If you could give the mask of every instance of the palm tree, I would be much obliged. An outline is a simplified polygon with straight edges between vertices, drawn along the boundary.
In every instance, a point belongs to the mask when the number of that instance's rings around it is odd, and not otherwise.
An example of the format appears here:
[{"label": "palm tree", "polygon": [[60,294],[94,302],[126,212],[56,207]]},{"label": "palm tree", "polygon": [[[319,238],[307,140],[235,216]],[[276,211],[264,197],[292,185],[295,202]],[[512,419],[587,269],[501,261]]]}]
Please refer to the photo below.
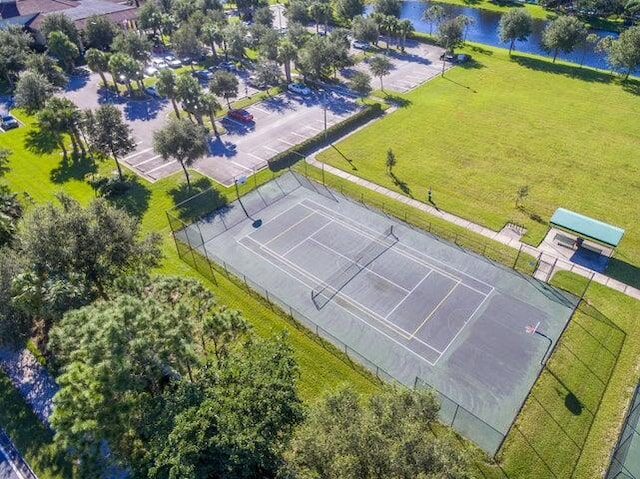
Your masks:
[{"label": "palm tree", "polygon": [[382,26],[381,24],[383,30],[387,35],[386,48],[388,52],[389,49],[391,39],[394,38],[398,28],[398,19],[395,17],[390,15],[386,15],[382,21]]},{"label": "palm tree", "polygon": [[[104,86],[108,88],[108,83],[104,74],[109,71],[109,55],[102,51],[97,49],[91,48],[86,52],[85,57],[88,66],[90,70],[94,72],[99,74],[102,80]],[[117,92],[117,86],[114,77],[113,80],[114,86]]]},{"label": "palm tree", "polygon": [[204,93],[201,99],[206,111],[210,118],[211,123],[215,134],[218,138],[220,136],[216,124],[216,111],[220,110],[221,106],[214,94],[208,93]]},{"label": "palm tree", "polygon": [[63,134],[68,134],[71,140],[73,149],[76,155],[79,149],[83,154],[87,154],[80,133],[82,120],[80,111],[76,105],[69,99],[60,97],[52,97],[47,103],[45,108],[49,109],[57,115],[60,129]]},{"label": "palm tree", "polygon": [[219,26],[212,22],[206,22],[202,27],[200,32],[200,36],[201,40],[211,48],[212,54],[215,60],[217,60],[218,56],[216,48],[216,43],[220,43],[222,40],[221,30],[220,30]]},{"label": "palm tree", "polygon": [[158,74],[158,79],[156,84],[156,88],[159,95],[169,98],[171,101],[177,118],[180,119],[180,112],[177,104],[178,94],[176,83],[177,78],[173,70],[167,69],[162,69]]},{"label": "palm tree", "polygon": [[411,21],[407,19],[405,19],[398,22],[398,33],[400,34],[401,42],[400,48],[403,53],[405,50],[406,39],[408,35],[412,33],[415,29]]},{"label": "palm tree", "polygon": [[207,135],[206,128],[200,125],[196,125],[185,119],[172,119],[161,129],[155,132],[153,136],[153,142],[155,151],[162,156],[165,161],[171,160],[178,161],[182,167],[187,181],[188,189],[191,190],[190,176],[187,168],[193,164],[195,160],[206,154],[208,150]]},{"label": "palm tree", "polygon": [[65,123],[59,115],[57,111],[47,106],[38,112],[37,117],[37,124],[39,131],[47,135],[59,146],[65,159],[69,156],[64,142],[64,135],[67,131]]},{"label": "palm tree", "polygon": [[285,74],[287,82],[290,83],[291,81],[291,63],[297,59],[297,48],[287,39],[283,39],[280,43],[278,47],[278,56],[277,58],[278,62],[284,66]]},{"label": "palm tree", "polygon": [[444,18],[445,14],[444,8],[439,5],[434,5],[425,10],[422,18],[429,23],[430,27],[429,35],[432,35],[433,25],[440,22]]}]

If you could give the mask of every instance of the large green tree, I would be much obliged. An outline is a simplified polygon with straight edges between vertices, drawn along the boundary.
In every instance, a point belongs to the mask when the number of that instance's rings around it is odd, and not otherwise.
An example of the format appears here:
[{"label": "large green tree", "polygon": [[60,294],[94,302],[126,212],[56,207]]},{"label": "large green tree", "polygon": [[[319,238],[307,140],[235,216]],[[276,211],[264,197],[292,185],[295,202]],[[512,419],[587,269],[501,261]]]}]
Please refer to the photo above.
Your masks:
[{"label": "large green tree", "polygon": [[231,108],[230,99],[236,97],[238,93],[239,82],[236,76],[229,72],[223,71],[216,71],[209,85],[210,91],[214,94],[225,99],[229,108]]},{"label": "large green tree", "polygon": [[573,51],[577,46],[583,42],[587,34],[584,23],[575,17],[567,16],[560,16],[547,25],[542,35],[541,45],[544,50],[553,54],[553,63],[555,63],[557,56],[560,52],[569,53]]},{"label": "large green tree", "polygon": [[53,58],[45,54],[34,53],[27,57],[26,66],[28,70],[34,71],[44,76],[51,85],[60,88],[64,87],[67,83],[68,79],[63,70],[61,69]]},{"label": "large green tree", "polygon": [[112,45],[112,49],[113,51],[125,54],[134,59],[140,62],[145,62],[149,60],[152,46],[150,41],[144,37],[139,35],[134,30],[128,30],[117,35],[114,39]]},{"label": "large green tree", "polygon": [[162,156],[165,161],[174,160],[180,163],[184,172],[189,190],[191,189],[191,184],[188,169],[197,159],[205,155],[208,151],[207,134],[207,130],[201,125],[194,124],[186,119],[172,119],[161,129],[154,132],[153,141],[155,151]]},{"label": "large green tree", "polygon": [[78,57],[80,52],[77,46],[65,33],[58,31],[52,31],[47,38],[47,50],[48,54],[57,59],[67,72],[71,72]]},{"label": "large green tree", "polygon": [[45,15],[39,29],[44,39],[48,39],[49,35],[53,32],[60,32],[65,34],[79,49],[82,46],[80,33],[75,24],[69,17],[62,12],[55,12]]},{"label": "large green tree", "polygon": [[84,121],[91,149],[106,158],[112,158],[115,162],[120,180],[124,179],[120,162],[121,158],[135,149],[135,142],[132,136],[131,129],[127,123],[123,119],[122,113],[116,106],[109,104],[105,104],[100,106],[94,111],[86,110]]},{"label": "large green tree", "polygon": [[457,442],[439,438],[430,432],[435,423],[439,407],[433,394],[427,391],[412,391],[404,389],[387,389],[362,399],[352,388],[343,388],[325,396],[311,408],[305,421],[296,431],[287,455],[288,467],[292,477],[309,477],[329,479],[375,479],[434,478],[465,479],[473,477],[469,459],[461,452]]},{"label": "large green tree", "polygon": [[374,4],[374,8],[375,12],[386,16],[390,16],[399,17],[402,4],[400,0],[375,0]]},{"label": "large green tree", "polygon": [[281,462],[280,458],[294,425],[301,420],[300,404],[295,387],[297,368],[290,348],[282,338],[266,341],[256,340],[241,314],[217,304],[210,291],[194,280],[183,278],[155,277],[144,280],[129,278],[120,280],[114,300],[99,303],[68,314],[52,330],[51,348],[62,372],[52,420],[59,444],[80,458],[82,467],[100,466],[100,445],[105,438],[109,443],[115,459],[126,463],[137,477],[213,478],[273,477]]},{"label": "large green tree", "polygon": [[14,99],[16,106],[24,109],[28,114],[33,114],[45,107],[46,102],[53,94],[54,88],[44,75],[34,71],[25,71],[20,77],[16,85],[14,93]]},{"label": "large green tree", "polygon": [[617,39],[612,42],[608,49],[608,61],[612,68],[624,71],[625,81],[632,71],[640,66],[640,26],[635,26],[623,31]]},{"label": "large green tree", "polygon": [[117,27],[107,16],[101,15],[93,15],[87,19],[84,33],[87,45],[93,48],[99,49],[104,51],[109,49],[118,31]]},{"label": "large green tree", "polygon": [[438,43],[445,49],[445,51],[453,53],[456,48],[462,45],[463,39],[464,25],[461,16],[458,17],[442,21],[438,24],[437,39]]},{"label": "large green tree", "polygon": [[19,27],[10,25],[8,27],[0,29],[0,73],[12,87],[19,73],[23,70],[29,53],[32,40],[31,36],[27,33],[22,31]]},{"label": "large green tree", "polygon": [[180,118],[180,113],[177,102],[180,97],[177,88],[177,76],[171,69],[163,69],[158,73],[158,77],[156,87],[159,95],[169,98],[171,101],[177,118]]},{"label": "large green tree", "polygon": [[531,33],[532,29],[532,18],[530,13],[524,9],[513,8],[509,10],[501,17],[499,25],[499,36],[501,42],[509,42],[509,54],[510,56],[516,41],[526,41]]},{"label": "large green tree", "polygon": [[[90,70],[100,75],[103,85],[108,88],[108,82],[104,74],[111,71],[109,67],[109,55],[95,48],[90,48],[85,55],[85,59]],[[115,90],[117,91],[117,84],[114,77],[113,81]]]},{"label": "large green tree", "polygon": [[336,4],[336,8],[338,15],[344,19],[351,21],[355,17],[364,14],[364,0],[337,0]]},{"label": "large green tree", "polygon": [[46,338],[49,328],[68,309],[80,306],[97,297],[108,299],[115,280],[121,276],[138,274],[156,266],[161,258],[159,247],[159,236],[154,234],[139,238],[139,222],[122,210],[112,206],[102,199],[96,199],[85,207],[66,195],[57,195],[59,204],[49,203],[37,206],[28,213],[15,239],[14,254],[22,258],[26,267],[16,278],[12,286],[13,304],[29,315],[32,321],[32,329],[38,330],[40,338]]},{"label": "large green tree", "polygon": [[423,14],[423,19],[429,23],[429,34],[431,35],[433,31],[433,26],[439,24],[445,17],[445,12],[444,8],[440,5],[433,5],[427,8]]},{"label": "large green tree", "polygon": [[[23,212],[22,206],[18,200],[16,194],[10,190],[6,184],[0,182],[0,248],[10,243],[17,229],[17,223]],[[9,161],[10,151],[0,147],[0,180],[9,170]]]}]

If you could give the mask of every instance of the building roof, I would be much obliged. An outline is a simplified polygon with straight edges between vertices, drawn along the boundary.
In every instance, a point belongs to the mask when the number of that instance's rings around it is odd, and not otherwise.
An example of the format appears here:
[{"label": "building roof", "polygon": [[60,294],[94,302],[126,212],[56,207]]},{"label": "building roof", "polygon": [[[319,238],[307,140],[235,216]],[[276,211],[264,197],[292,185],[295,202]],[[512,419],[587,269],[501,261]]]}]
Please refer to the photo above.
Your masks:
[{"label": "building roof", "polygon": [[625,231],[620,228],[580,214],[563,208],[558,208],[554,213],[550,221],[551,225],[558,227],[615,248],[622,239]]},{"label": "building roof", "polygon": [[9,26],[14,25],[19,26],[23,28],[29,27],[33,21],[39,14],[27,14],[29,15],[16,16],[9,18],[4,19],[0,19],[0,29],[6,28]]}]

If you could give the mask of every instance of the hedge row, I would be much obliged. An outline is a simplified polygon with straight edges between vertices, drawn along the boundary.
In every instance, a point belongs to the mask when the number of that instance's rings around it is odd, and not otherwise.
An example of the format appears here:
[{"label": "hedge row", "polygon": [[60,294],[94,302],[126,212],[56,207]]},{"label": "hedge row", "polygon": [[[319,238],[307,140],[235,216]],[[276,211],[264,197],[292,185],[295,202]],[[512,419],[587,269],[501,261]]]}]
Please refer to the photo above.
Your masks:
[{"label": "hedge row", "polygon": [[326,137],[324,131],[280,153],[272,158],[269,162],[269,166],[272,171],[277,171],[289,167],[316,148],[324,143],[330,143],[341,137],[348,131],[356,128],[383,114],[382,106],[379,102],[365,107],[364,109],[353,115],[343,121],[332,126],[326,130]]}]

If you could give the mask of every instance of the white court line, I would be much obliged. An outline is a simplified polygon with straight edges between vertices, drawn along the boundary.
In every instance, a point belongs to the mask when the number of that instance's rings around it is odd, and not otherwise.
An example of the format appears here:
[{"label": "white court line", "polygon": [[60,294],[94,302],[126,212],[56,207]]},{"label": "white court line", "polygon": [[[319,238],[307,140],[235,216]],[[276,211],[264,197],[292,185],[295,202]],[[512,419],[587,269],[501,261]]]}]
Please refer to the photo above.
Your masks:
[{"label": "white court line", "polygon": [[[357,262],[346,256],[340,253],[332,248],[317,240],[311,237],[307,238],[307,239],[316,243],[320,246],[343,258],[347,259],[351,263],[357,266],[359,266]],[[374,271],[367,267],[365,267],[360,270],[365,270],[377,276],[392,285],[400,289],[406,293],[410,293],[410,291],[403,287],[392,281],[388,278]],[[296,245],[301,247],[302,244]],[[332,223],[330,221],[327,225]],[[401,302],[405,299],[403,298]]]},{"label": "white court line", "polygon": [[146,149],[136,152],[122,159],[125,160],[125,161],[149,151],[153,149],[151,147]]},{"label": "white court line", "polygon": [[[396,330],[399,335],[408,340],[413,340],[420,343],[438,353],[441,354],[441,352],[429,344],[416,337],[409,337],[410,333],[384,318],[379,314],[357,301],[353,298],[337,290],[335,295],[350,303],[356,308],[367,314],[373,319],[383,324],[392,330]],[[320,286],[326,283],[306,269],[299,266],[294,262],[284,257],[275,251],[269,248],[253,238],[249,238],[264,250],[277,258],[284,263],[288,265],[301,274],[316,282]]]},{"label": "white court line", "polygon": [[[338,303],[333,303],[338,307],[354,318],[377,332],[383,336],[397,344],[401,347],[421,360],[434,367],[437,362],[433,363],[427,359],[403,344],[361,317]],[[263,255],[239,241],[240,245],[255,255],[271,264],[273,266],[300,283],[304,286],[310,289],[316,288],[317,284],[309,284],[298,277],[292,274]],[[255,242],[255,240],[247,236],[247,238]],[[256,244],[260,245],[257,241]],[[430,346],[426,345],[432,349]]]},{"label": "white court line", "polygon": [[[298,206],[300,206],[309,211],[315,211],[301,204],[302,200],[299,201],[272,218],[265,224],[269,224],[273,223],[276,219],[285,214],[289,212]],[[254,230],[240,238],[238,241],[240,241],[245,238],[249,238],[260,244],[260,242],[254,239],[251,235],[255,234],[260,230]]]},{"label": "white court line", "polygon": [[[457,338],[461,332],[465,329],[466,325],[472,320],[478,311],[491,295],[493,291],[487,294],[468,318],[463,325],[449,342],[442,352],[441,354],[435,362],[434,367],[442,357]],[[463,284],[463,286],[467,286]]]},{"label": "white court line", "polygon": [[453,292],[461,283],[459,282],[453,286],[445,296],[427,316],[419,326],[414,331],[411,335],[411,338],[414,338],[416,334],[428,321],[435,313],[440,307],[449,297]]},{"label": "white court line", "polygon": [[[447,265],[441,261],[408,245],[399,242],[400,247],[411,251],[418,255],[416,257],[397,248],[396,251],[403,253],[403,255],[423,265],[436,270],[446,276],[448,276],[455,280],[462,280],[449,272],[428,262],[430,260],[439,264],[473,280],[488,286],[490,290],[488,293],[480,291],[469,285],[465,284],[466,287],[485,296],[491,293],[496,287],[476,277],[458,269],[452,266]],[[339,213],[329,209],[313,200],[305,199],[304,201],[312,203],[323,210],[327,216],[341,224],[358,233],[362,233],[370,238],[375,239],[379,233],[362,224],[352,220],[345,216]],[[336,217],[341,217],[343,220],[336,220]],[[422,256],[429,259],[425,260],[419,257]],[[326,212],[328,209],[329,213]]]},{"label": "white court line", "polygon": [[132,164],[132,166],[137,167],[144,164],[148,163],[157,159],[161,157],[161,155],[157,155],[155,156],[154,156],[149,159],[148,159],[136,164]]},{"label": "white court line", "polygon": [[[333,222],[334,221],[330,220],[328,222],[308,236],[283,253],[281,256],[286,257],[289,253],[303,244],[308,240],[314,241],[313,236],[318,233],[329,225],[333,223]],[[313,213],[316,214],[316,212]]]},{"label": "white court line", "polygon": [[[297,226],[307,219],[315,214],[314,210],[310,210],[311,212],[303,217],[303,218],[291,225],[289,227],[285,229],[265,243],[264,242],[264,246],[265,246],[281,237],[283,235],[290,231],[293,228]],[[251,239],[253,239],[258,242],[260,242],[253,238]]]},{"label": "white court line", "polygon": [[177,160],[172,160],[172,161],[165,163],[162,165],[145,172],[144,173],[148,175],[154,172],[166,167],[175,163],[177,163]]},{"label": "white court line", "polygon": [[410,297],[413,292],[423,283],[426,278],[430,276],[430,275],[434,270],[432,269],[416,284],[400,302],[385,316],[385,320],[386,319],[402,304],[403,304],[406,299]]},{"label": "white court line", "polygon": [[9,452],[6,452],[4,448],[0,443],[0,453],[5,457],[11,468],[17,476],[21,479],[25,479],[25,477],[22,473],[16,466],[10,457],[8,453]]}]

